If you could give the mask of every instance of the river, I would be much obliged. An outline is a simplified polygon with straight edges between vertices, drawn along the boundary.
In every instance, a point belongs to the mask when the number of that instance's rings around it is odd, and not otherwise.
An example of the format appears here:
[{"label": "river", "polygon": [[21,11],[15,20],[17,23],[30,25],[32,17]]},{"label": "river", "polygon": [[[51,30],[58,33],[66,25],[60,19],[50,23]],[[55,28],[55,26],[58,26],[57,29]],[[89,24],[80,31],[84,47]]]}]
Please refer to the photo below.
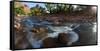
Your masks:
[{"label": "river", "polygon": [[[89,23],[69,23],[67,22],[59,26],[55,25],[54,24],[53,22],[45,21],[46,20],[42,21],[44,20],[39,20],[38,18],[34,17],[27,17],[29,18],[25,18],[21,20],[21,24],[25,25],[24,26],[24,29],[27,33],[27,38],[32,46],[32,48],[42,48],[40,47],[44,44],[42,44],[42,40],[46,38],[46,37],[50,37],[54,38],[58,36],[60,32],[61,33],[68,33],[69,37],[69,41],[70,40],[68,44],[66,44],[70,46],[74,45],[72,46],[77,45],[83,45],[96,44],[97,42],[97,31],[96,26],[97,28],[96,24],[97,26],[96,22],[92,23],[93,24]],[[33,37],[34,34],[29,30],[31,30],[36,27],[43,27],[47,29],[48,29],[48,34],[47,32],[48,35],[38,40],[37,39],[34,35]]]}]

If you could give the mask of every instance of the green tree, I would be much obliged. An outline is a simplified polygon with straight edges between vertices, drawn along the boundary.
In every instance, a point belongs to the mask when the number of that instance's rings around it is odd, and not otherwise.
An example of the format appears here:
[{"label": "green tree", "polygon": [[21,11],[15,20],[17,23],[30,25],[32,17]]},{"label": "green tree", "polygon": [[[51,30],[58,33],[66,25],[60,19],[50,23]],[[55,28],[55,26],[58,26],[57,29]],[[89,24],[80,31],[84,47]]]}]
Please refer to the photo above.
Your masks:
[{"label": "green tree", "polygon": [[68,10],[69,5],[65,4],[45,4],[45,5],[47,9],[51,14],[54,13],[66,13]]},{"label": "green tree", "polygon": [[45,8],[42,7],[38,5],[36,5],[36,6],[31,8],[31,14],[34,15],[38,16],[43,14],[45,9]]},{"label": "green tree", "polygon": [[52,10],[52,4],[45,4],[45,5],[47,9],[47,12],[48,10],[51,14]]},{"label": "green tree", "polygon": [[19,15],[17,14],[21,15],[24,15],[25,14],[22,7],[18,7],[16,8],[15,9],[15,15]]}]

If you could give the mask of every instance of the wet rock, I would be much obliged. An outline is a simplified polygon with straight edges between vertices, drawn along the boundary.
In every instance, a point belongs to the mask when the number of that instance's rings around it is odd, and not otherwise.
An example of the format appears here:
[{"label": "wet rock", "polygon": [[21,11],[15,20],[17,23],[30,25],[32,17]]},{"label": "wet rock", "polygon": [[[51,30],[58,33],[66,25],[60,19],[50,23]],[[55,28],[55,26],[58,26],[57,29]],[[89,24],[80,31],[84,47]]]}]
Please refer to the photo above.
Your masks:
[{"label": "wet rock", "polygon": [[48,32],[46,28],[40,27],[36,28],[33,28],[32,32],[35,33],[35,36],[33,36],[39,39],[41,39],[47,36],[47,32]]},{"label": "wet rock", "polygon": [[65,33],[59,33],[58,37],[58,41],[63,44],[67,44],[69,40],[69,35]]},{"label": "wet rock", "polygon": [[23,32],[22,28],[20,31],[16,31],[15,34],[15,48],[18,49],[24,49],[30,47],[28,46],[32,46],[30,44],[26,38],[26,34],[28,33],[24,32]]},{"label": "wet rock", "polygon": [[57,47],[56,40],[56,39],[49,37],[43,40],[43,46],[44,48],[48,48]]}]

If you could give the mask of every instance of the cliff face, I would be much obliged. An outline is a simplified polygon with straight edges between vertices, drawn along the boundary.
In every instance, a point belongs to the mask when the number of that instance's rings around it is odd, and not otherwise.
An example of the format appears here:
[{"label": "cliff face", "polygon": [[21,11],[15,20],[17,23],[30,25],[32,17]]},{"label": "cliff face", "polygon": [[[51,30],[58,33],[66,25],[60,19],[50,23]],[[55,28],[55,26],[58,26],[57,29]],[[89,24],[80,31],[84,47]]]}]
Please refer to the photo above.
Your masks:
[{"label": "cliff face", "polygon": [[19,2],[15,2],[15,6],[14,4],[15,8],[17,8],[21,7],[25,14],[25,15],[29,15],[27,14],[31,13],[31,11],[29,7],[25,4]]},{"label": "cliff face", "polygon": [[31,11],[29,7],[25,4],[24,3],[23,10],[27,16],[29,13],[31,13]]},{"label": "cliff face", "polygon": [[25,5],[21,4],[23,3],[18,2],[14,2],[14,7],[17,8]]}]

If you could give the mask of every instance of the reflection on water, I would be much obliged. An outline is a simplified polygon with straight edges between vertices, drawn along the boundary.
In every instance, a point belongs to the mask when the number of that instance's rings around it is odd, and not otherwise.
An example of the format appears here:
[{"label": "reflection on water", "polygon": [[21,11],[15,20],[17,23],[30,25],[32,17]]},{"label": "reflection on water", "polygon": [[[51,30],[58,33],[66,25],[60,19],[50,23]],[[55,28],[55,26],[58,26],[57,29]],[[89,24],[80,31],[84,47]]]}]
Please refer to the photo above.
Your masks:
[{"label": "reflection on water", "polygon": [[[59,34],[60,33],[64,33],[68,34],[69,38],[67,39],[69,40],[66,46],[81,45],[96,44],[97,42],[96,25],[98,24],[94,23],[63,23],[63,24],[59,26],[55,25],[53,25],[53,22],[45,21],[41,20],[43,21],[41,21],[38,19],[34,17],[35,18],[31,17],[29,18],[24,18],[21,23],[21,25],[22,23],[24,27],[24,31],[28,32],[26,33],[27,37],[27,38],[29,42],[32,46],[32,48],[42,48],[43,44],[42,40],[43,40],[48,37],[57,38]],[[32,30],[35,28],[39,29],[37,28],[39,28],[40,32],[40,35],[39,33],[38,31]],[[33,31],[37,32],[38,35],[36,37],[35,33],[31,32]],[[48,31],[43,30],[45,29]],[[45,35],[41,35],[42,34],[43,34]]]},{"label": "reflection on water", "polygon": [[97,23],[92,23],[94,24],[93,28],[93,32],[96,32],[97,28],[96,30],[97,26],[96,28]]}]

